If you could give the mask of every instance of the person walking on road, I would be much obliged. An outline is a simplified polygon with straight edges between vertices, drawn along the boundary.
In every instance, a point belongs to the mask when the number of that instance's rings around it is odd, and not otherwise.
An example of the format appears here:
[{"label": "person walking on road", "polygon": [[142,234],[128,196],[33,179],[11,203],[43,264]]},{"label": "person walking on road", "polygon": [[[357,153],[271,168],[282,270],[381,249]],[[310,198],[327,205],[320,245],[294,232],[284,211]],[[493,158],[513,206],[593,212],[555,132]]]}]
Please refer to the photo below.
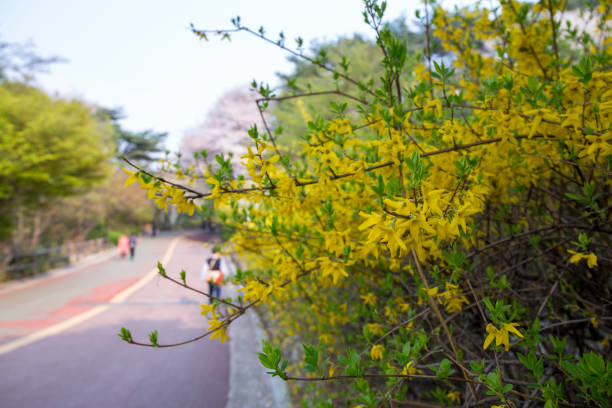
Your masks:
[{"label": "person walking on road", "polygon": [[125,258],[130,249],[130,240],[127,235],[123,234],[118,239],[117,247],[121,258]]},{"label": "person walking on road", "polygon": [[201,276],[208,282],[209,288],[209,303],[212,304],[213,300],[213,296],[220,299],[221,289],[221,284],[223,280],[223,273],[221,267],[221,258],[218,247],[213,248],[212,256],[203,264]]},{"label": "person walking on road", "polygon": [[129,246],[130,256],[130,260],[134,260],[135,250],[137,242],[136,236],[133,234],[131,234],[129,238]]}]

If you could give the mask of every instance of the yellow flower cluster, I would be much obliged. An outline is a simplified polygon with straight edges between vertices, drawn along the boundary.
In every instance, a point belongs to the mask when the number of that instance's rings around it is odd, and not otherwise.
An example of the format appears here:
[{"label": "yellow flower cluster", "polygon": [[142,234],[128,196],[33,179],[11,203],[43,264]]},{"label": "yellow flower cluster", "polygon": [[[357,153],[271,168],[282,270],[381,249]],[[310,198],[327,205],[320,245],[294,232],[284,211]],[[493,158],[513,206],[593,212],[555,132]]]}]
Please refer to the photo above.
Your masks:
[{"label": "yellow flower cluster", "polygon": [[382,360],[383,358],[384,346],[379,344],[375,344],[377,345],[372,346],[370,354],[372,360]]},{"label": "yellow flower cluster", "polygon": [[219,339],[222,345],[225,341],[229,341],[229,336],[227,335],[226,328],[223,321],[218,320],[218,317],[213,308],[212,313],[212,318],[209,322],[209,326],[208,330],[212,331],[210,338],[211,340],[217,338]]},{"label": "yellow flower cluster", "polygon": [[[535,254],[532,260],[557,248],[538,234],[558,230],[573,234],[574,223],[563,223],[565,204],[577,202],[585,213],[579,220],[597,216],[602,223],[608,222],[612,145],[612,71],[593,67],[597,54],[590,50],[579,64],[568,49],[561,53],[556,48],[555,24],[541,16],[541,6],[527,6],[508,0],[495,9],[465,8],[449,13],[438,7],[433,15],[433,32],[445,49],[455,56],[451,68],[441,66],[427,55],[409,75],[394,77],[383,90],[357,89],[371,98],[342,112],[314,118],[298,103],[309,129],[298,150],[282,154],[271,132],[256,136],[243,157],[248,178],[219,177],[208,170],[203,176],[211,190],[208,196],[233,234],[227,245],[238,252],[249,266],[240,288],[246,307],[263,305],[274,319],[279,347],[290,349],[297,338],[323,344],[327,353],[341,353],[345,345],[358,342],[376,369],[409,360],[402,369],[403,376],[421,373],[415,366],[430,337],[417,327],[440,328],[439,340],[461,360],[450,321],[469,330],[473,316],[487,320],[482,298],[508,297],[506,275],[483,278],[474,274],[497,262],[513,273],[524,263],[478,256],[488,249],[522,244],[529,237]],[[135,172],[127,182],[138,181],[162,209],[173,203],[182,211],[192,212],[195,204],[173,185],[154,179],[148,183]],[[510,333],[523,338],[517,327],[530,319],[516,309],[510,323],[486,325],[483,350],[493,344],[510,349]],[[582,254],[568,249],[570,267],[579,269],[584,258],[589,269],[597,268],[597,253],[585,250]],[[222,342],[228,337],[214,309],[203,308],[203,315],[212,312],[211,329]],[[459,404],[459,393],[446,391],[440,395]],[[606,11],[601,28],[609,25],[610,13]],[[457,364],[469,384],[468,369]],[[603,41],[602,50],[608,52],[612,43]],[[493,322],[506,321],[497,314]]]},{"label": "yellow flower cluster", "polygon": [[124,185],[128,186],[135,182],[139,184],[141,189],[147,189],[147,198],[154,200],[159,209],[164,209],[165,212],[168,212],[168,205],[175,205],[178,213],[184,212],[191,216],[193,215],[196,207],[193,200],[186,198],[186,192],[182,188],[171,185],[156,178],[147,176],[148,182],[144,178],[142,173],[123,169],[129,176]]}]

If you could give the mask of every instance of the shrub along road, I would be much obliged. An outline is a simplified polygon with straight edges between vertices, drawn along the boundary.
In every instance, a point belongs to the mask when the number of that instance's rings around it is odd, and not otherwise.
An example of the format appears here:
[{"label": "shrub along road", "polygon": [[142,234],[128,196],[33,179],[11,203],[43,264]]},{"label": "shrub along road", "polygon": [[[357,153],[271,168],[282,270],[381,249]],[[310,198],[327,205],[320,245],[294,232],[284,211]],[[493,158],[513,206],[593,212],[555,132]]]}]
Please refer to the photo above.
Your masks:
[{"label": "shrub along road", "polygon": [[129,345],[116,336],[122,326],[130,329],[134,340],[148,343],[148,334],[153,330],[159,330],[159,344],[171,343],[195,337],[206,330],[206,321],[200,314],[201,297],[157,276],[153,270],[157,261],[165,258],[166,272],[177,279],[181,269],[187,270],[187,280],[196,287],[205,287],[199,278],[199,269],[210,252],[202,246],[203,236],[182,236],[140,240],[135,261],[116,258],[56,278],[42,279],[40,283],[0,294],[0,405],[5,408],[31,406],[83,407],[87,406],[106,407],[174,406],[189,407],[224,407],[227,401],[229,373],[229,344],[220,345],[217,341],[202,340],[179,347],[159,349]]}]

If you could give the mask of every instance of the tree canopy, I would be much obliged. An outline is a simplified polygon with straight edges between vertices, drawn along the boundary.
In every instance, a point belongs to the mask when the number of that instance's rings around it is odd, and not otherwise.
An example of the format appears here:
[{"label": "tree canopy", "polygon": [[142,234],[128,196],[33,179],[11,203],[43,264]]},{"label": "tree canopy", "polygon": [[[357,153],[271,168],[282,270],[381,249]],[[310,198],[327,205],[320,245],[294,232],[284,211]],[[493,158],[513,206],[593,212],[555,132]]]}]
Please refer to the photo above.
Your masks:
[{"label": "tree canopy", "polygon": [[93,113],[94,108],[79,101],[54,98],[27,84],[7,81],[2,81],[0,85],[0,166],[0,204],[3,209],[2,216],[6,217],[3,226],[10,226],[16,213],[23,209],[43,207],[58,198],[85,192],[108,175],[108,158],[114,153],[109,124],[96,119]]},{"label": "tree canopy", "polygon": [[93,108],[79,101],[54,98],[29,85],[5,81],[0,84],[0,149],[3,153],[0,157],[0,199],[5,201],[19,202],[23,205],[39,205],[49,198],[69,195],[84,191],[105,177],[108,170],[107,160],[113,152],[113,148],[109,124],[97,120],[92,113]]},{"label": "tree canopy", "polygon": [[167,132],[156,132],[150,129],[136,132],[127,130],[121,126],[120,120],[125,118],[125,114],[121,108],[98,108],[97,115],[102,121],[110,121],[112,129],[112,134],[116,150],[116,154],[117,158],[125,157],[126,159],[133,160],[141,164],[145,165],[161,158],[158,154],[165,151],[163,144],[167,136]]}]

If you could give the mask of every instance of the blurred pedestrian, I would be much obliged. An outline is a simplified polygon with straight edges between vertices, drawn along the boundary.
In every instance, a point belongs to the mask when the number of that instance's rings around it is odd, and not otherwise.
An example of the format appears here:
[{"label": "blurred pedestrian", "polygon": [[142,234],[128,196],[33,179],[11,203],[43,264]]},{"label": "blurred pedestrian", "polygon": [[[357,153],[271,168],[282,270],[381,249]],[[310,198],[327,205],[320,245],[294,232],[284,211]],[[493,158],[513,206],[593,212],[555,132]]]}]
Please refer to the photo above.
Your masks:
[{"label": "blurred pedestrian", "polygon": [[135,251],[136,246],[137,242],[136,236],[133,234],[131,234],[129,238],[129,243],[130,259],[132,260],[134,259]]},{"label": "blurred pedestrian", "polygon": [[212,256],[206,260],[202,267],[201,276],[208,282],[209,288],[209,302],[211,305],[213,301],[213,297],[220,298],[221,292],[221,285],[223,280],[222,261],[218,247],[213,248]]},{"label": "blurred pedestrian", "polygon": [[119,237],[117,245],[118,251],[121,257],[121,258],[125,258],[127,254],[130,250],[130,240],[127,235],[123,234]]}]

